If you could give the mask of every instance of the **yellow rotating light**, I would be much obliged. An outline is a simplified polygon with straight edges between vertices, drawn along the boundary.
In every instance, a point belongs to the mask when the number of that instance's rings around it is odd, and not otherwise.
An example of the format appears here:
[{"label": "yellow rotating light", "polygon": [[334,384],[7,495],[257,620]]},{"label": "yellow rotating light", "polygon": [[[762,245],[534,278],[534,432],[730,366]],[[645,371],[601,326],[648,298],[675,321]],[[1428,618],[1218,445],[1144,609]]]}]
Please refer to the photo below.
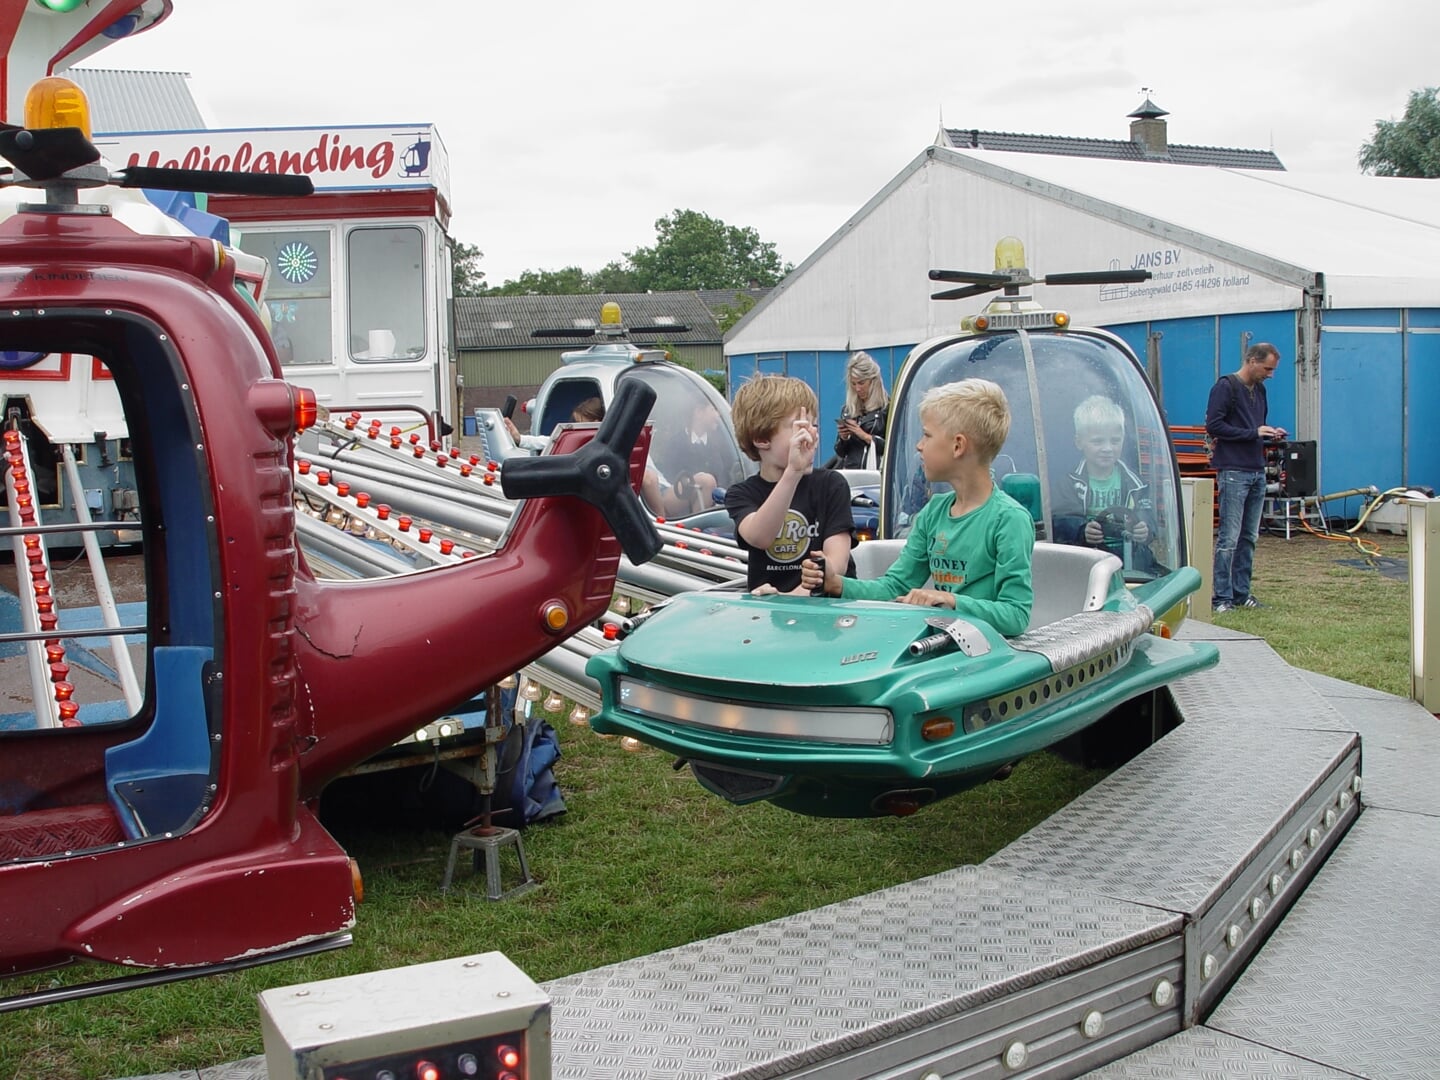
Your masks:
[{"label": "yellow rotating light", "polygon": [[84,93],[77,84],[70,80],[58,77],[46,77],[32,85],[26,95],[24,114],[24,126],[32,130],[76,127],[81,129],[87,140],[91,138],[90,109]]},{"label": "yellow rotating light", "polygon": [[1023,243],[1017,238],[1013,236],[1006,236],[997,242],[995,250],[995,269],[999,271],[1024,269],[1026,265],[1025,255]]},{"label": "yellow rotating light", "polygon": [[611,301],[602,305],[600,316],[600,322],[602,326],[619,326],[621,323],[621,311],[618,303]]},{"label": "yellow rotating light", "polygon": [[1070,318],[1067,312],[1058,311],[1053,314],[1054,325],[1060,328],[1064,328],[1068,326],[1070,322]]}]

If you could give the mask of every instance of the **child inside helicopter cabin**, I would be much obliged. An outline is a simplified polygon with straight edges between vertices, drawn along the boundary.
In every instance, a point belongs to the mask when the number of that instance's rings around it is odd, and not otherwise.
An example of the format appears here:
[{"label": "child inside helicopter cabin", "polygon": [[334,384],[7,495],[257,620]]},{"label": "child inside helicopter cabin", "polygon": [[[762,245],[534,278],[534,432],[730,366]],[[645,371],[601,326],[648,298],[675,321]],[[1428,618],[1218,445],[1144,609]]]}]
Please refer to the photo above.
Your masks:
[{"label": "child inside helicopter cabin", "polygon": [[735,523],[737,544],[748,553],[747,585],[755,594],[786,593],[809,596],[811,585],[802,584],[806,566],[816,588],[822,580],[818,566],[807,557],[819,551],[837,575],[854,572],[851,557],[853,522],[849,482],[838,472],[815,468],[818,403],[814,389],[798,378],[763,374],[744,383],[737,392],[731,410],[739,449],[760,465],[758,474],[731,485],[726,491],[725,507]]},{"label": "child inside helicopter cabin", "polygon": [[1125,437],[1125,417],[1119,405],[1103,395],[1092,395],[1081,402],[1073,415],[1076,448],[1082,452],[1081,461],[1059,486],[1055,507],[1055,539],[1060,543],[1101,548],[1119,556],[1127,567],[1145,568],[1152,560],[1147,545],[1153,534],[1153,505],[1148,486],[1122,459]]},{"label": "child inside helicopter cabin", "polygon": [[873,580],[842,579],[826,567],[825,593],[847,599],[894,600],[903,603],[952,609],[959,615],[982,619],[1004,636],[1013,637],[1027,629],[1033,601],[1031,561],[1035,532],[1032,514],[994,484],[990,467],[1009,434],[1011,415],[1003,390],[992,381],[974,378],[930,388],[920,405],[921,435],[917,448],[927,482],[948,482],[953,489],[934,494],[915,517],[904,547],[884,577]]}]

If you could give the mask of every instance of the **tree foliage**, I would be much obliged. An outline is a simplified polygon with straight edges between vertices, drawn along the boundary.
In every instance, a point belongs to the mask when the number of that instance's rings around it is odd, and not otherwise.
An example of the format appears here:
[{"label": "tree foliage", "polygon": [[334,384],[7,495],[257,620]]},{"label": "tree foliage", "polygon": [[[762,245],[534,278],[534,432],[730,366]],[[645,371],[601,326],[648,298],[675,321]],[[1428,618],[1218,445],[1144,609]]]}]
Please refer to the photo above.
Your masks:
[{"label": "tree foliage", "polygon": [[773,243],[763,242],[755,229],[728,225],[701,212],[679,209],[655,222],[656,243],[627,252],[622,260],[614,260],[595,272],[586,272],[576,265],[557,270],[526,270],[518,277],[484,291],[488,295],[560,295],[673,291],[774,286],[792,267],[788,264],[782,265]]},{"label": "tree foliage", "polygon": [[1361,171],[1381,176],[1431,178],[1440,177],[1440,96],[1440,88],[1430,87],[1412,91],[1409,96],[1403,118],[1397,121],[1377,121],[1372,138],[1362,145],[1358,158]]},{"label": "tree foliage", "polygon": [[726,333],[747,313],[755,306],[757,302],[754,296],[737,290],[734,296],[734,304],[717,304],[713,309],[716,322],[722,333]]},{"label": "tree foliage", "polygon": [[478,266],[483,254],[477,246],[467,244],[451,239],[450,245],[453,297],[470,297],[484,295],[486,291],[485,272]]},{"label": "tree foliage", "polygon": [[677,209],[669,216],[655,221],[657,239],[653,246],[639,248],[626,254],[646,290],[661,291],[739,288],[776,285],[785,271],[773,244],[762,242],[756,229],[728,225],[701,212]]}]

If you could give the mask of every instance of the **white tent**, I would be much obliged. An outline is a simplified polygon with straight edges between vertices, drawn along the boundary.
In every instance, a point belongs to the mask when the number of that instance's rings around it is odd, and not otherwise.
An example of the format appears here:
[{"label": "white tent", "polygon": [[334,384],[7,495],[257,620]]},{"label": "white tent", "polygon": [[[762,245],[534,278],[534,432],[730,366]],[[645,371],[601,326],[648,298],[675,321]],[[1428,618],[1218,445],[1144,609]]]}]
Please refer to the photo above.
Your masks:
[{"label": "white tent", "polygon": [[802,264],[729,334],[727,355],[777,350],[866,348],[922,339],[954,328],[961,316],[979,305],[930,301],[929,268],[988,270],[998,238],[1011,234],[1024,241],[1030,267],[1036,274],[1142,266],[1155,275],[1143,286],[1034,290],[1039,301],[1069,310],[1076,322],[1103,325],[1210,314],[1298,309],[1307,303],[1326,308],[1440,307],[1440,183],[1422,180],[1244,170],[933,147],[922,153]]}]

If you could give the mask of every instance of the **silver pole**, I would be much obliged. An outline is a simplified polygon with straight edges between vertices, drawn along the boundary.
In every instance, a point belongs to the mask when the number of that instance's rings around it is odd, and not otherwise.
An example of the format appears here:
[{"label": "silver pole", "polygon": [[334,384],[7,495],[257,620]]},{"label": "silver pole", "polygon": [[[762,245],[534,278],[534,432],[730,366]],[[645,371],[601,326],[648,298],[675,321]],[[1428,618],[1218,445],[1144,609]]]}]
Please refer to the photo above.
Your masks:
[{"label": "silver pole", "polygon": [[[106,568],[93,530],[86,528],[80,533],[91,572],[103,622],[107,628],[116,629],[122,625],[110,585]],[[132,714],[137,713],[143,702],[143,694],[138,682],[123,634],[110,637],[111,648],[116,670],[127,705]],[[62,458],[77,521],[81,526],[90,526],[92,519],[85,498],[71,444],[65,443],[61,445]]]}]

